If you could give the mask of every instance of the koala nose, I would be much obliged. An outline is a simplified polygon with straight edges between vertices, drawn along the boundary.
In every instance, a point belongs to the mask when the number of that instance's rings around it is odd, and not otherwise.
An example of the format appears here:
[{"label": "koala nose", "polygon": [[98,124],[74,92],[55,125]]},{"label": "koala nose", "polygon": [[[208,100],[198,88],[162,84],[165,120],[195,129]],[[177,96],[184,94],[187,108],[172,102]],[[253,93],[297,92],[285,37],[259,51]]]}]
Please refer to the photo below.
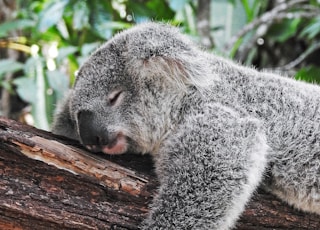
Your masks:
[{"label": "koala nose", "polygon": [[97,152],[101,151],[107,154],[121,154],[127,151],[128,145],[127,138],[121,130],[114,132],[109,132],[104,126],[104,121],[98,116],[94,113],[90,111],[81,111],[78,115],[79,136],[82,144],[92,151]]},{"label": "koala nose", "polygon": [[103,126],[101,122],[93,112],[89,111],[80,111],[78,115],[78,119],[79,133],[82,144],[86,146],[92,146],[99,147],[97,146],[107,145],[109,142],[109,136],[108,132]]}]

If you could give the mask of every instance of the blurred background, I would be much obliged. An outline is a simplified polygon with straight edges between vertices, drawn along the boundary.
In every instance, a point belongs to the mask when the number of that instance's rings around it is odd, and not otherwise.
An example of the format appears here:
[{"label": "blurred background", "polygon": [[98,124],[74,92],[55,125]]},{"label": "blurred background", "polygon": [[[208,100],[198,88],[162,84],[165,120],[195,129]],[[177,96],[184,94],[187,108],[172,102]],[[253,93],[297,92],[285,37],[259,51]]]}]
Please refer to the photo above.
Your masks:
[{"label": "blurred background", "polygon": [[255,0],[74,0],[0,0],[0,115],[21,121],[35,126],[42,129],[49,130],[56,105],[66,92],[74,83],[77,70],[90,53],[120,30],[129,28],[135,24],[147,21],[163,21],[179,27],[197,43],[211,52],[233,59],[242,64],[279,73],[287,77],[314,83],[320,83],[320,0],[271,0],[267,1]]}]

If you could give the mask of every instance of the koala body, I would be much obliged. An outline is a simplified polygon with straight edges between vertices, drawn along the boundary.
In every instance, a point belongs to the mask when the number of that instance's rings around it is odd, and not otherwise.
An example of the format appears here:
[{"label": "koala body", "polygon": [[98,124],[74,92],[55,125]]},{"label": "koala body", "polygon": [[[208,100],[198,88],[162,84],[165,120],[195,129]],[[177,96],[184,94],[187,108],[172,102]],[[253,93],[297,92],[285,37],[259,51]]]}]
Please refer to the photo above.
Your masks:
[{"label": "koala body", "polygon": [[176,29],[167,25],[154,23],[145,23],[118,34],[95,52],[81,67],[74,87],[58,110],[53,127],[54,133],[77,139],[90,150],[103,152],[107,154],[119,154],[127,152],[152,154],[160,182],[158,196],[154,199],[149,217],[144,222],[141,227],[145,229],[229,229],[233,227],[251,196],[259,184],[289,203],[299,209],[320,214],[320,87],[240,66],[230,61],[202,51]]}]

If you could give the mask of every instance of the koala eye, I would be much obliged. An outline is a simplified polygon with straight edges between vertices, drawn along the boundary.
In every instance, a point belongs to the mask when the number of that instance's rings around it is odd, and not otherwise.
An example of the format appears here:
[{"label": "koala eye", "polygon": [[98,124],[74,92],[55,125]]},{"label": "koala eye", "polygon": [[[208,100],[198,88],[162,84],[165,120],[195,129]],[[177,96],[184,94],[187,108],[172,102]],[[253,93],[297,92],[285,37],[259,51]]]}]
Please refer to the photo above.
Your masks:
[{"label": "koala eye", "polygon": [[118,91],[115,91],[109,94],[107,98],[109,105],[114,106],[119,104],[123,96],[123,91],[122,91],[116,90]]}]

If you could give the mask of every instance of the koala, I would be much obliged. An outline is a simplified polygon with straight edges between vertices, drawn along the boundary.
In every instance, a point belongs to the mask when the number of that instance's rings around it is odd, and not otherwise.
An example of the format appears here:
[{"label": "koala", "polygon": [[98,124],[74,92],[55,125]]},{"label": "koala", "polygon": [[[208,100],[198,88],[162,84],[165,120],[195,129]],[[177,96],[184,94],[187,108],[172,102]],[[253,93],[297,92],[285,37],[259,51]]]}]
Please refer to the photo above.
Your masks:
[{"label": "koala", "polygon": [[176,28],[160,23],[149,22],[138,25],[116,35],[95,51],[81,67],[74,86],[59,108],[52,129],[54,133],[78,140],[89,150],[109,154],[135,153],[152,155],[160,185],[152,204],[150,214],[142,224],[140,229],[230,229],[234,227],[246,204],[259,185],[298,209],[320,214],[320,87],[242,66],[231,61],[202,50]]}]

